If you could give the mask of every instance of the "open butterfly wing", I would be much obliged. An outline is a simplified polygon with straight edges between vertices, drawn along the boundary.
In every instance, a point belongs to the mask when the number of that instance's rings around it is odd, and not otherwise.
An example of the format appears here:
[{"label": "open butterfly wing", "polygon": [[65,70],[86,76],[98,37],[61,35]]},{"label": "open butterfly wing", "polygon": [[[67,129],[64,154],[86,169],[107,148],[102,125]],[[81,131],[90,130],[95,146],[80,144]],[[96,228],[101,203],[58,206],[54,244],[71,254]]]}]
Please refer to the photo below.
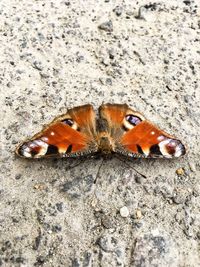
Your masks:
[{"label": "open butterfly wing", "polygon": [[20,156],[30,158],[53,157],[67,157],[91,153],[97,149],[94,142],[95,128],[95,116],[93,108],[91,105],[84,105],[86,106],[77,107],[73,109],[68,110],[67,114],[58,117],[43,130],[34,136],[29,140],[25,142],[18,146],[16,153]]},{"label": "open butterfly wing", "polygon": [[[103,118],[107,120],[109,128],[113,129],[111,133],[113,138],[116,142],[115,152],[116,152],[133,157],[149,157],[153,158],[162,157],[166,158],[177,157],[184,155],[186,151],[184,146],[181,141],[161,130],[150,122],[140,113],[131,109],[125,104],[105,104],[100,107],[100,113]],[[137,122],[137,124],[131,124],[130,116],[132,116],[132,121]]]},{"label": "open butterfly wing", "polygon": [[185,154],[185,148],[181,141],[169,135],[165,132],[161,130],[149,122],[147,121],[143,121],[132,129],[125,133],[122,137],[120,142],[125,149],[129,152],[130,156],[137,157],[151,157],[155,158],[160,157],[164,157],[168,158],[181,156]]}]

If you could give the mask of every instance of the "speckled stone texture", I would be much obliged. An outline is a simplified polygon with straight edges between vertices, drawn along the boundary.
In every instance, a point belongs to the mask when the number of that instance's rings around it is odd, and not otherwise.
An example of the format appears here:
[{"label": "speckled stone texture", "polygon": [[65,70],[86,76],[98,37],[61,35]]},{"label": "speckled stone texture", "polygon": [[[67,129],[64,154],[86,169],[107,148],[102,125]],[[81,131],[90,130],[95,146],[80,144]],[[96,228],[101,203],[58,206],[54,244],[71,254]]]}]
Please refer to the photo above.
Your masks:
[{"label": "speckled stone texture", "polygon": [[[200,146],[199,142],[200,122],[200,0],[139,1],[125,0],[66,1],[0,0],[0,42],[1,122],[0,239],[0,265],[4,267],[16,266],[79,267],[114,267],[118,266],[135,267],[200,267],[199,247],[200,243]],[[13,152],[17,143],[27,137],[33,135],[56,116],[65,112],[67,108],[91,102],[96,109],[102,102],[125,103],[144,113],[146,117],[167,131],[176,135],[188,145],[188,154],[183,158],[175,160],[134,160],[128,165],[115,158],[109,160],[91,159],[80,163],[78,159],[44,160],[26,160],[16,157]],[[131,166],[147,176],[146,180],[135,172]],[[122,217],[120,211],[123,207],[126,211],[126,216]],[[95,185],[96,174],[99,174]]]}]

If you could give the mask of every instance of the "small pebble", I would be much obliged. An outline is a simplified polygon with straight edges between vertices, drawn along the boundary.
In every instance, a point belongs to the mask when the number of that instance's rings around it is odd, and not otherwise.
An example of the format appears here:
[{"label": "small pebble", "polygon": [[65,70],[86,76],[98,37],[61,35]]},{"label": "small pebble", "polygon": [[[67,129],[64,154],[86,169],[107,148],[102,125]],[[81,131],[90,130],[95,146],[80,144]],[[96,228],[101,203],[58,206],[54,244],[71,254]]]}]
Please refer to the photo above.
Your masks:
[{"label": "small pebble", "polygon": [[122,14],[122,10],[123,11],[121,6],[116,6],[113,10],[114,13],[118,16],[120,16]]},{"label": "small pebble", "polygon": [[185,173],[183,168],[179,168],[176,170],[176,174],[180,176],[184,175]]},{"label": "small pebble", "polygon": [[126,206],[122,206],[124,207],[120,208],[120,213],[121,217],[125,217],[124,218],[129,216],[129,211],[127,207]]},{"label": "small pebble", "polygon": [[113,25],[111,20],[108,21],[103,23],[98,26],[99,29],[102,30],[109,32],[112,32],[113,30]]},{"label": "small pebble", "polygon": [[141,6],[138,11],[138,15],[135,17],[138,19],[145,19],[146,9],[144,6]]},{"label": "small pebble", "polygon": [[40,191],[45,189],[46,187],[46,185],[44,184],[35,184],[34,187],[34,189],[39,190],[40,190]]},{"label": "small pebble", "polygon": [[112,215],[104,215],[102,218],[102,224],[105,228],[110,229],[115,227],[116,225],[116,224],[111,216]]},{"label": "small pebble", "polygon": [[137,209],[136,212],[136,217],[137,219],[141,219],[142,215],[142,214],[141,210]]},{"label": "small pebble", "polygon": [[144,20],[146,21],[151,22],[155,21],[156,17],[153,11],[155,11],[156,8],[150,5],[144,5],[146,6],[141,6],[138,11],[138,15],[134,18]]},{"label": "small pebble", "polygon": [[23,176],[20,174],[16,174],[15,179],[18,180]]},{"label": "small pebble", "polygon": [[196,170],[195,164],[192,162],[190,162],[189,165],[192,172],[195,172]]},{"label": "small pebble", "polygon": [[56,207],[59,212],[63,212],[63,203],[61,201],[60,203],[56,203]]},{"label": "small pebble", "polygon": [[57,233],[61,231],[62,229],[62,227],[61,226],[57,224],[58,225],[53,225],[52,228],[52,232],[56,232]]}]

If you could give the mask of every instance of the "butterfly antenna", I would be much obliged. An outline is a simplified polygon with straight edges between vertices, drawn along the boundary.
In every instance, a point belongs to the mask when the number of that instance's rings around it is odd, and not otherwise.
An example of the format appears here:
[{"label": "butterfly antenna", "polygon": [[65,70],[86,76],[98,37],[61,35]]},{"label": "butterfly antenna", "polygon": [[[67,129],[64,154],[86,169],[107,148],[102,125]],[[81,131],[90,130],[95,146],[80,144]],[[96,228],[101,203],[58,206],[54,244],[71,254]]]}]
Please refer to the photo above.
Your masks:
[{"label": "butterfly antenna", "polygon": [[122,160],[119,156],[115,155],[117,159],[119,159],[122,163],[123,161],[123,165],[124,164],[135,171],[137,173],[142,176],[142,177],[146,179],[147,177],[143,174],[141,173],[125,161],[129,160],[128,161],[130,162],[130,160],[126,159],[127,160]]},{"label": "butterfly antenna", "polygon": [[102,159],[102,162],[101,162],[99,167],[95,178],[93,183],[96,184],[96,182],[99,176],[100,170],[103,165],[104,159]]}]

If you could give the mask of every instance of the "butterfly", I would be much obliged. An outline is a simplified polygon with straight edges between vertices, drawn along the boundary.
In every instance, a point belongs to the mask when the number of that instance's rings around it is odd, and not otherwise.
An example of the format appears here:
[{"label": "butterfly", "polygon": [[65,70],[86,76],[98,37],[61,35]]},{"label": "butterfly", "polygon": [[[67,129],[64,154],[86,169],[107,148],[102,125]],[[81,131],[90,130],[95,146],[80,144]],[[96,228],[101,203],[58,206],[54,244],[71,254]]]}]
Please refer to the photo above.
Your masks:
[{"label": "butterfly", "polygon": [[149,121],[139,112],[132,109],[126,104],[109,104],[102,104],[99,108],[99,116],[96,116],[93,106],[89,104],[72,108],[67,111],[67,113],[56,118],[41,131],[28,140],[19,145],[16,150],[16,154],[22,157],[29,158],[58,157],[75,157],[87,155],[89,156],[100,155],[108,155],[117,153],[126,156],[134,158],[176,158],[182,156],[186,153],[186,149],[183,143],[179,140],[158,128]]}]

